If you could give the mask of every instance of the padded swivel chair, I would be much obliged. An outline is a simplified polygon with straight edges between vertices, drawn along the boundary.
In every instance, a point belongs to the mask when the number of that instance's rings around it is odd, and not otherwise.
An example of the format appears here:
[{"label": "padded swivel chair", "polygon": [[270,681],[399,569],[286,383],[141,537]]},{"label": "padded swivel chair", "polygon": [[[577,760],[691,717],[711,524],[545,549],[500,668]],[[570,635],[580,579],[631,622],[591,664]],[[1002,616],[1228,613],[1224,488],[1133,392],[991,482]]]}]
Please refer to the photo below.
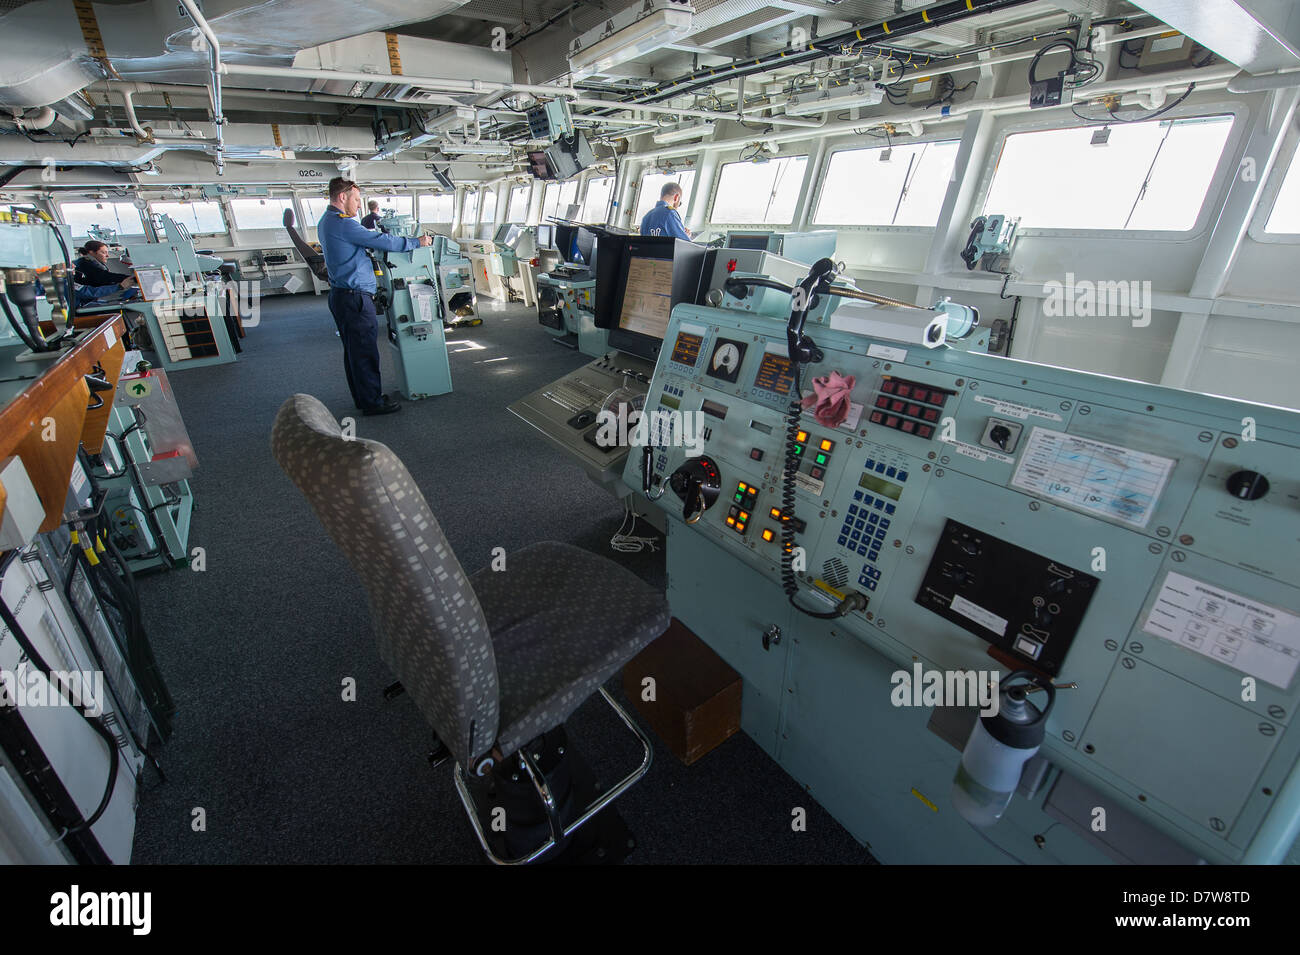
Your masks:
[{"label": "padded swivel chair", "polygon": [[[335,419],[316,398],[298,393],[284,401],[274,423],[271,444],[277,461],[309,501],[322,524],[358,574],[367,593],[379,653],[456,761],[453,779],[484,852],[499,865],[532,862],[560,846],[647,772],[653,755],[649,739],[601,685],[668,626],[669,612],[664,596],[612,561],[560,542],[539,542],[508,555],[504,572],[486,568],[467,578],[419,489],[398,457],[387,446],[372,440],[345,437]],[[640,766],[580,811],[571,808],[566,822],[550,770],[543,772],[540,742],[597,690],[641,741],[644,753]],[[467,785],[470,777],[486,778],[496,769],[530,781],[545,819],[546,839],[536,850],[506,859],[492,848]]]}]

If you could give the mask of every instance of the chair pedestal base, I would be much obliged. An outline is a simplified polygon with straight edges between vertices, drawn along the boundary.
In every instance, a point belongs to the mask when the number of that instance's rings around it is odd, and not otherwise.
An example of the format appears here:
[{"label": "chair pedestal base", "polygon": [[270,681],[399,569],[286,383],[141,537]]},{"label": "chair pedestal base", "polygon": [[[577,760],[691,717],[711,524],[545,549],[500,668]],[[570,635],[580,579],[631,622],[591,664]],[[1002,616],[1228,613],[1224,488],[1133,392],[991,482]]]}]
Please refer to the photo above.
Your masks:
[{"label": "chair pedestal base", "polygon": [[644,754],[640,765],[610,790],[598,795],[595,779],[586,764],[570,744],[562,726],[547,732],[496,766],[486,780],[468,779],[458,763],[453,771],[456,787],[484,853],[495,864],[509,865],[536,862],[606,864],[623,860],[635,844],[610,804],[648,771],[653,756],[650,740],[602,687],[600,693],[642,743]]}]

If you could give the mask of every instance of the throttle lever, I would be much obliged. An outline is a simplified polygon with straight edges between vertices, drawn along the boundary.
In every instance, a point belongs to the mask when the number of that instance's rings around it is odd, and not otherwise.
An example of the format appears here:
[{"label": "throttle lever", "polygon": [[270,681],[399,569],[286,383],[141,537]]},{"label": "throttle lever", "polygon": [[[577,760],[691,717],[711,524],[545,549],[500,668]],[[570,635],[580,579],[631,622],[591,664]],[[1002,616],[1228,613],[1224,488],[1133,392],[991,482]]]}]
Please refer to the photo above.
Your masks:
[{"label": "throttle lever", "polygon": [[683,502],[683,520],[689,525],[699,521],[703,514],[717,499],[720,493],[720,472],[715,462],[706,455],[686,460],[669,478],[669,485]]}]

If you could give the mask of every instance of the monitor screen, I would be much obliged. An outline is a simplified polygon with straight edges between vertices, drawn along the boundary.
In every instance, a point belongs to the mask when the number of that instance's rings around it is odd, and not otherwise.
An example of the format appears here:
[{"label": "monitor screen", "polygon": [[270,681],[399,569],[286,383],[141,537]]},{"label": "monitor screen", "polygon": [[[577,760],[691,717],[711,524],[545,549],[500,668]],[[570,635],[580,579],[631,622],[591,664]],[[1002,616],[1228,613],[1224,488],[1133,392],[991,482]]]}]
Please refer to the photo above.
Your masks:
[{"label": "monitor screen", "polygon": [[554,248],[554,226],[550,225],[538,225],[536,228],[536,243],[538,248],[545,249],[550,249]]},{"label": "monitor screen", "polygon": [[578,228],[576,236],[576,247],[578,259],[576,260],[588,265],[593,264],[596,244],[596,234],[585,228]]},{"label": "monitor screen", "polygon": [[545,151],[532,151],[527,154],[530,170],[534,177],[545,180],[555,180],[557,176],[550,164]]},{"label": "monitor screen", "polygon": [[520,226],[513,224],[504,224],[497,231],[494,241],[498,244],[504,245],[512,250],[516,249],[523,234],[523,230]]},{"label": "monitor screen", "polygon": [[498,228],[493,240],[498,243],[505,243],[510,230],[514,227],[509,224],[503,224]]},{"label": "monitor screen", "polygon": [[764,251],[768,250],[771,237],[769,234],[732,234],[727,237],[727,247],[735,249],[757,250]]}]

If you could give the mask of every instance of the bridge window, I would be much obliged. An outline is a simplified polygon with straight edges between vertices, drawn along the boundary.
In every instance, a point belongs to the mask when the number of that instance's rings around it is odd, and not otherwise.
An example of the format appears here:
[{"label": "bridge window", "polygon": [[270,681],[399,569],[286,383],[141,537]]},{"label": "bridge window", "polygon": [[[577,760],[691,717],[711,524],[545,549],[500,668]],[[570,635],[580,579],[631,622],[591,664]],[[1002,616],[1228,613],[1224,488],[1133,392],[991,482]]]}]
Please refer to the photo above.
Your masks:
[{"label": "bridge window", "polygon": [[497,195],[494,189],[486,188],[482,192],[479,207],[479,214],[478,223],[491,224],[495,222],[496,215]]},{"label": "bridge window", "polygon": [[1265,232],[1277,234],[1300,234],[1300,147],[1293,156],[1265,226]]},{"label": "bridge window", "polygon": [[830,160],[813,222],[817,225],[840,226],[894,226],[933,227],[937,221],[952,173],[959,141],[936,142],[899,144],[834,152]]},{"label": "bridge window", "polygon": [[808,156],[775,158],[765,162],[733,162],[722,166],[710,219],[711,223],[758,225],[788,225],[793,223],[798,200],[801,194]]},{"label": "bridge window", "polygon": [[228,231],[219,203],[214,201],[183,202],[157,201],[149,204],[150,212],[156,215],[165,215],[188,229],[191,235],[205,235],[224,234]]},{"label": "bridge window", "polygon": [[305,214],[309,221],[300,225],[314,227],[330,204],[328,197],[299,197]]},{"label": "bridge window", "polygon": [[477,191],[466,191],[462,211],[462,224],[477,224],[478,220],[479,196]]},{"label": "bridge window", "polygon": [[116,231],[119,237],[142,237],[144,233],[143,223],[138,209],[130,202],[104,202],[63,202],[59,207],[64,222],[68,224],[74,238],[87,238],[90,226],[97,226]]},{"label": "bridge window", "polygon": [[581,214],[582,221],[590,223],[605,223],[609,200],[614,184],[614,177],[610,176],[590,179],[588,183]]},{"label": "bridge window", "polygon": [[511,190],[506,221],[510,223],[524,223],[527,218],[531,184],[515,185]]},{"label": "bridge window", "polygon": [[689,208],[695,174],[692,169],[671,173],[652,172],[647,174],[642,178],[636,211],[631,224],[634,229],[639,227],[642,218],[654,207],[660,198],[660,192],[664,185],[670,182],[677,182],[683,190],[682,200],[678,209],[683,218]]},{"label": "bridge window", "polygon": [[562,183],[551,182],[546,185],[544,193],[541,220],[546,223],[551,217],[568,218],[568,207],[576,202],[578,183],[576,179]]},{"label": "bridge window", "polygon": [[1233,116],[1211,117],[1095,125],[1017,133],[1006,136],[984,207],[985,212],[1021,217],[1021,228],[1161,231],[1180,232],[1194,229],[1233,125]]},{"label": "bridge window", "polygon": [[283,211],[293,207],[289,198],[236,198],[230,200],[230,209],[236,227],[243,230],[283,229]]},{"label": "bridge window", "polygon": [[451,224],[454,220],[455,196],[451,193],[433,195],[421,195],[418,202],[419,216],[419,222],[427,224]]},{"label": "bridge window", "polygon": [[401,195],[396,196],[384,195],[372,195],[366,197],[366,204],[363,208],[363,214],[369,214],[368,202],[372,199],[379,203],[379,212],[382,217],[390,211],[399,216],[409,216],[413,214],[414,202],[411,196]]}]

